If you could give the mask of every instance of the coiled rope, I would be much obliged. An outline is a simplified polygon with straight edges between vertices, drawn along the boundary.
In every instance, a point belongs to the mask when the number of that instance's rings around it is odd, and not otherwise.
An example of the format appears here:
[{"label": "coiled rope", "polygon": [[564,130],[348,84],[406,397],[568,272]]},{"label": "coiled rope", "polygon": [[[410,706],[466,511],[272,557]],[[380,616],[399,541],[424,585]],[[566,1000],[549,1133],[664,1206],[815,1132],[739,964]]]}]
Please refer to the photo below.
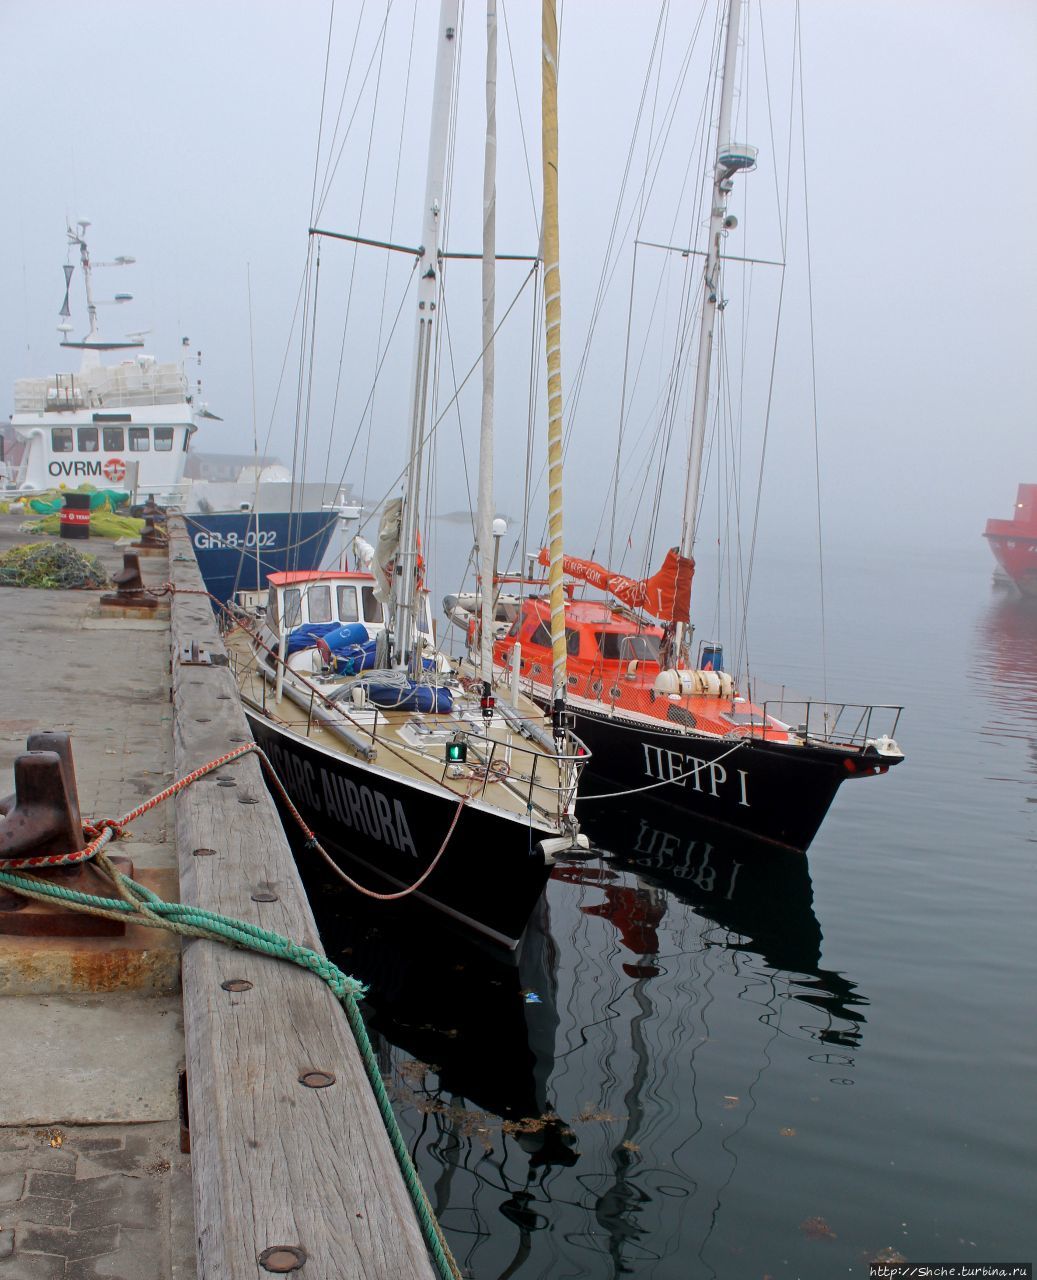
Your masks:
[{"label": "coiled rope", "polygon": [[[59,901],[69,909],[112,920],[132,922],[188,936],[218,941],[299,965],[323,980],[341,1003],[368,1076],[379,1111],[428,1248],[442,1280],[461,1280],[461,1273],[433,1211],[398,1124],[358,1004],[367,988],[319,953],[254,924],[187,904],[167,902],[116,868],[104,850],[134,820],[212,771],[247,754],[255,753],[313,847],[331,861],[284,790],[263,750],[250,742],[210,762],[178,780],[119,819],[84,823],[84,832],[92,838],[82,851],[3,860],[0,885],[28,899],[43,902]],[[119,897],[105,898],[60,886],[36,875],[18,875],[16,871],[79,865],[91,859],[112,884]],[[462,797],[447,836],[422,881],[430,874],[448,844],[466,798]]]}]

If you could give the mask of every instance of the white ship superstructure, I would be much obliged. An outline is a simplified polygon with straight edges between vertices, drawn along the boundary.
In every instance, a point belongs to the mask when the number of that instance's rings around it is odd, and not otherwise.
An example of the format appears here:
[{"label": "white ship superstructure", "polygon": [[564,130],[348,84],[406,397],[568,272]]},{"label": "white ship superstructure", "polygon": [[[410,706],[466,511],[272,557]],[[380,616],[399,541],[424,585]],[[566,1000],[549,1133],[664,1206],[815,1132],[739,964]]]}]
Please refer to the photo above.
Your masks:
[{"label": "white ship superstructure", "polygon": [[[130,490],[132,496],[175,492],[183,480],[186,458],[199,417],[214,417],[194,405],[183,364],[159,361],[141,351],[143,336],[134,334],[126,340],[108,341],[99,332],[92,282],[92,268],[85,237],[88,221],[68,229],[69,245],[79,249],[89,316],[89,331],[81,341],[69,341],[70,325],[65,321],[59,328],[63,335],[62,348],[81,351],[80,371],[16,380],[11,428],[23,447],[21,458],[7,467],[8,487],[29,492],[87,483]],[[101,365],[99,353],[129,350],[135,354],[113,365]],[[61,315],[69,317],[68,288],[75,265],[66,263],[66,296]],[[128,266],[134,259],[123,257],[103,266]],[[126,301],[130,295],[117,294],[115,301]]]}]

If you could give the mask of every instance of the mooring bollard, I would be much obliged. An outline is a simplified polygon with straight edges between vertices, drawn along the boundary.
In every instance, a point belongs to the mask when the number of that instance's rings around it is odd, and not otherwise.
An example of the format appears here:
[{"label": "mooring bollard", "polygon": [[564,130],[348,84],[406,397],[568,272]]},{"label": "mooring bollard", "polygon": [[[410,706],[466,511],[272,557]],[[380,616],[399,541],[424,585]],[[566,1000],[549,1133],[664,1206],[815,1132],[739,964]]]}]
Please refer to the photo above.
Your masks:
[{"label": "mooring bollard", "polygon": [[160,527],[160,517],[152,515],[144,515],[145,526],[138,540],[131,544],[135,549],[146,554],[165,554],[168,550],[168,539],[164,527]]},{"label": "mooring bollard", "polygon": [[[10,862],[27,858],[76,853],[86,847],[69,733],[47,730],[33,735],[27,741],[27,751],[14,761],[15,792],[0,802],[0,871],[8,870]],[[58,905],[40,904],[0,886],[0,934],[75,936],[121,936],[125,931],[124,923],[67,910]],[[35,866],[24,873],[60,881],[62,887],[105,896],[111,888],[89,863],[68,866]],[[118,858],[119,870],[132,876],[132,867],[127,859]],[[23,869],[13,868],[13,874],[23,874]]]},{"label": "mooring bollard", "polygon": [[157,598],[146,590],[142,577],[139,556],[133,552],[123,552],[124,568],[112,576],[117,588],[116,593],[108,593],[101,596],[100,603],[102,607],[110,607],[155,610],[159,604]]}]

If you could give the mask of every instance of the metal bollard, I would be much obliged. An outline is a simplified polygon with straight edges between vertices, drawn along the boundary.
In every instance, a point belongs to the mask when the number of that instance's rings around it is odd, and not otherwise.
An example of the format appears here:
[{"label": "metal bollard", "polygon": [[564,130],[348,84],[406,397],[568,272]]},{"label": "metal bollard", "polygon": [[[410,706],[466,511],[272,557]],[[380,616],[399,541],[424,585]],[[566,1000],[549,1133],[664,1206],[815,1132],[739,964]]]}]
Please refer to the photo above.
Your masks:
[{"label": "metal bollard", "polygon": [[[15,793],[0,802],[0,872],[9,860],[53,854],[78,852],[85,847],[70,736],[67,732],[45,731],[30,736],[27,752],[17,757],[14,764]],[[121,936],[126,927],[120,922],[70,912],[58,905],[39,904],[0,887],[0,934],[31,936]],[[63,887],[106,896],[107,884],[89,864],[67,867],[35,868],[28,874],[61,881]],[[132,866],[127,859],[118,858],[119,869],[132,876]]]},{"label": "metal bollard", "polygon": [[124,568],[112,576],[117,588],[116,593],[108,593],[101,596],[100,601],[101,606],[155,610],[159,604],[157,598],[146,590],[142,577],[138,554],[126,551],[123,556]]}]

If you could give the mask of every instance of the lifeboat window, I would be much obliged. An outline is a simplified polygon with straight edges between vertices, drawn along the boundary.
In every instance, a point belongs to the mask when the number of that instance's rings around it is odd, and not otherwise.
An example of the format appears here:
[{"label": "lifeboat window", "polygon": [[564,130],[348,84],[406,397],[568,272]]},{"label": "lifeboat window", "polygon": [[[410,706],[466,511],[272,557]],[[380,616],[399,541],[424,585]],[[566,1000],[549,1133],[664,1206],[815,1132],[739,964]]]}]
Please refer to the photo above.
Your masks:
[{"label": "lifeboat window", "polygon": [[171,452],[173,448],[173,427],[156,427],[154,430],[154,446],[156,451]]},{"label": "lifeboat window", "polygon": [[331,598],[330,587],[326,585],[310,587],[307,593],[308,621],[312,623],[324,623],[332,621]]},{"label": "lifeboat window", "polygon": [[659,637],[647,634],[629,634],[608,631],[594,633],[599,651],[606,660],[628,663],[633,660],[658,662],[659,656]]},{"label": "lifeboat window", "polygon": [[102,444],[105,452],[125,452],[125,440],[124,427],[103,427],[102,432]]},{"label": "lifeboat window", "polygon": [[517,637],[521,628],[522,617],[516,617],[508,632],[508,637],[513,638]]},{"label": "lifeboat window", "polygon": [[382,605],[375,596],[373,586],[363,586],[361,591],[363,606],[364,621],[370,623],[382,623]]},{"label": "lifeboat window", "polygon": [[129,451],[134,452],[144,452],[150,450],[150,432],[148,427],[129,427]]},{"label": "lifeboat window", "polygon": [[52,428],[52,451],[55,453],[65,453],[73,451],[73,440],[71,428]]},{"label": "lifeboat window", "polygon": [[299,625],[301,621],[301,592],[296,588],[285,589],[284,596],[284,605],[285,611],[284,626],[288,631]]},{"label": "lifeboat window", "polygon": [[79,452],[98,452],[98,429],[95,427],[81,427],[77,429],[77,441]]},{"label": "lifeboat window", "polygon": [[359,615],[356,588],[351,586],[341,586],[337,588],[338,618],[342,623],[352,623],[359,621]]},{"label": "lifeboat window", "polygon": [[[548,624],[541,622],[529,638],[528,643],[532,645],[549,649],[553,648],[551,635]],[[579,652],[580,633],[577,629],[566,628],[566,648],[569,656],[577,656]]]}]

